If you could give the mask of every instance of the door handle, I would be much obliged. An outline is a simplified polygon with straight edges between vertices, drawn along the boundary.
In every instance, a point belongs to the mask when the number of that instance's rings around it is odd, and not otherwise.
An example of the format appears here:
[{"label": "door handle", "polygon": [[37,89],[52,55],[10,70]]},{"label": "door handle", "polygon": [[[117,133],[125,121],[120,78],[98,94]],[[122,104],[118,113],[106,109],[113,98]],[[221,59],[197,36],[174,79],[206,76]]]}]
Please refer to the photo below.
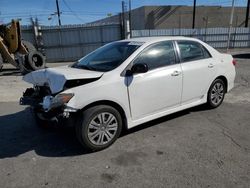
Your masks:
[{"label": "door handle", "polygon": [[177,76],[181,74],[181,72],[179,71],[175,71],[170,75],[173,76]]},{"label": "door handle", "polygon": [[208,66],[208,68],[213,68],[214,66],[214,64],[210,63]]}]

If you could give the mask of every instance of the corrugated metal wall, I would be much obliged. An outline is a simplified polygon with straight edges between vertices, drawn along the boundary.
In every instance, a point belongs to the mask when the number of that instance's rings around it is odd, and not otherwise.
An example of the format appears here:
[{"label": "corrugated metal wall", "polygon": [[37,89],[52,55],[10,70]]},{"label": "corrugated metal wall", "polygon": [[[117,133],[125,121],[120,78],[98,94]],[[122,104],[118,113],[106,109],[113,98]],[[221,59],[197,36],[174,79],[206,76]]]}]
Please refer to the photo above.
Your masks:
[{"label": "corrugated metal wall", "polygon": [[[72,61],[76,60],[80,58],[99,47],[103,45],[112,41],[120,40],[121,38],[120,30],[120,26],[116,24],[111,25],[89,26],[78,25],[57,27],[58,26],[48,27],[41,27],[42,37],[46,55],[47,62],[68,61]],[[23,39],[34,43],[34,38],[31,27],[22,27],[22,35]]]},{"label": "corrugated metal wall", "polygon": [[[226,48],[227,46],[228,34],[228,28],[203,28],[199,29],[171,29],[149,30],[136,30],[132,31],[132,36],[135,37],[139,37],[158,36],[186,36],[198,38],[216,48]],[[250,28],[245,28],[242,27],[238,28],[232,28],[230,43],[230,48],[235,48],[250,47]]]},{"label": "corrugated metal wall", "polygon": [[[46,55],[47,62],[68,61],[72,61],[76,60],[80,58],[99,47],[107,43],[121,39],[121,32],[119,24],[112,24],[110,25],[88,26],[82,25],[64,26],[60,27],[56,26],[49,27],[47,26],[41,27],[42,36]],[[132,37],[162,36],[189,36],[201,39],[216,48],[227,48],[228,28],[202,28],[200,29],[171,29],[149,30],[132,30]],[[250,47],[250,28],[242,28],[232,28],[232,33],[230,43],[230,48],[235,48]],[[34,43],[34,39],[33,32],[31,27],[22,27],[22,33],[23,39]]]}]

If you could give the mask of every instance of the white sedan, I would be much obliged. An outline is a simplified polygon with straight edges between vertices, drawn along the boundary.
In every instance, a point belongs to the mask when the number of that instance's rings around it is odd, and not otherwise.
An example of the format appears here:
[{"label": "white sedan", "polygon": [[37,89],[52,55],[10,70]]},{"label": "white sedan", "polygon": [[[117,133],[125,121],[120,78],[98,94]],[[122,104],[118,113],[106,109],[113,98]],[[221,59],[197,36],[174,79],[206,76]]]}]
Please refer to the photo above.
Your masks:
[{"label": "white sedan", "polygon": [[212,47],[201,41],[196,39],[183,37],[149,37],[147,38],[136,38],[118,41],[110,43],[98,49],[79,60],[72,65],[35,71],[26,75],[23,79],[27,82],[31,83],[35,86],[26,90],[20,101],[21,104],[33,106],[35,116],[39,124],[44,125],[47,121],[68,122],[76,127],[76,134],[81,144],[87,149],[95,150],[100,150],[109,146],[117,139],[121,132],[122,128],[129,129],[143,123],[175,112],[206,103],[209,108],[216,108],[222,103],[225,94],[233,88],[235,76],[235,62],[231,55],[220,53]]}]

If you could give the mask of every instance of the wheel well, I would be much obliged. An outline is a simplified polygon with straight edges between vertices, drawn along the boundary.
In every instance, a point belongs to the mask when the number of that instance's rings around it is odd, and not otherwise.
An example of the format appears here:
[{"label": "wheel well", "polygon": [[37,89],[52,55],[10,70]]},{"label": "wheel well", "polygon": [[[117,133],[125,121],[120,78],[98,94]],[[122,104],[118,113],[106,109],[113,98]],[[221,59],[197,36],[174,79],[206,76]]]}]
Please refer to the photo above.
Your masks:
[{"label": "wheel well", "polygon": [[107,100],[100,100],[102,101],[97,101],[90,104],[84,107],[81,111],[84,111],[89,108],[94,106],[101,105],[107,105],[112,107],[116,109],[120,114],[122,118],[123,124],[123,129],[127,129],[127,118],[125,112],[121,106],[115,102]]},{"label": "wheel well", "polygon": [[228,89],[228,82],[225,76],[219,76],[215,79],[220,79],[225,83],[226,89],[226,93]]}]

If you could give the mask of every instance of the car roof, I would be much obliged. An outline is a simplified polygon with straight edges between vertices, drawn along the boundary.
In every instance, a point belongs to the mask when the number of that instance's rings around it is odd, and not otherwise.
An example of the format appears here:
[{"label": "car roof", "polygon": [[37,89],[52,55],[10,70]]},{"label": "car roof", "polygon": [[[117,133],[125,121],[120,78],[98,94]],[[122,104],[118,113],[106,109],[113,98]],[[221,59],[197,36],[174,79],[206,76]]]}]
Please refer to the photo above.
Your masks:
[{"label": "car roof", "polygon": [[140,42],[148,43],[152,43],[168,40],[186,40],[195,41],[199,41],[198,39],[189,37],[177,36],[159,36],[155,37],[142,37],[136,38],[126,39],[122,41]]}]

